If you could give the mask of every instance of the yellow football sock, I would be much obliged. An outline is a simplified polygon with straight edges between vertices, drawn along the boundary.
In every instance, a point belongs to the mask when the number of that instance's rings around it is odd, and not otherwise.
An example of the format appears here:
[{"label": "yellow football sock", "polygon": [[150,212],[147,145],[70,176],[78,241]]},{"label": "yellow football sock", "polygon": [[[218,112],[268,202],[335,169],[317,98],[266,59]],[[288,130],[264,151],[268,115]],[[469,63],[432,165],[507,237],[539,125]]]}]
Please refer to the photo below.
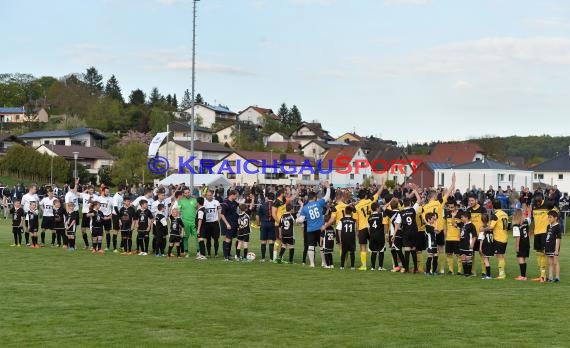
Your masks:
[{"label": "yellow football sock", "polygon": [[463,266],[462,262],[460,258],[459,257],[457,262],[458,268],[458,273],[463,274],[464,272]]},{"label": "yellow football sock", "polygon": [[480,259],[481,267],[481,272],[482,274],[485,273],[486,267],[484,260],[484,258],[482,257],[480,257],[481,261]]},{"label": "yellow football sock", "polygon": [[360,251],[360,256],[361,266],[366,267],[367,257],[367,252]]},{"label": "yellow football sock", "polygon": [[418,268],[418,272],[422,272],[421,273],[425,272],[424,266],[423,253],[421,252],[417,252],[417,256]]},{"label": "yellow football sock", "polygon": [[447,255],[446,257],[448,269],[448,271],[453,272],[453,255]]},{"label": "yellow football sock", "polygon": [[544,278],[546,278],[546,267],[547,261],[546,257],[544,253],[540,252],[539,254],[538,252],[538,262],[540,270],[540,276]]},{"label": "yellow football sock", "polygon": [[274,244],[274,252],[278,252],[280,249],[280,244],[279,240],[276,240]]},{"label": "yellow football sock", "polygon": [[504,259],[499,259],[498,261],[498,265],[499,273],[500,275],[504,274],[505,268],[505,259],[503,258]]}]

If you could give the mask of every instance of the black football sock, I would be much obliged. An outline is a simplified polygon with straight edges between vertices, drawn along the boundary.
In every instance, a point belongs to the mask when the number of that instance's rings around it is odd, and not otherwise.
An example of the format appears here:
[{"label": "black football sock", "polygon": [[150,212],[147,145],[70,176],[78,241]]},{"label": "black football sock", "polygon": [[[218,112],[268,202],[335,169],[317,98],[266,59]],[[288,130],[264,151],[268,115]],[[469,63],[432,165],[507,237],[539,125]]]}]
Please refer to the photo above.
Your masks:
[{"label": "black football sock", "polygon": [[265,259],[266,253],[266,251],[267,245],[263,243],[262,245],[261,243],[261,259]]},{"label": "black football sock", "polygon": [[171,244],[168,249],[168,256],[171,256],[172,255],[172,251],[173,247]]},{"label": "black football sock", "polygon": [[116,250],[117,248],[117,237],[118,239],[117,235],[113,235],[112,237],[113,249]]},{"label": "black football sock", "polygon": [[376,268],[375,267],[377,255],[377,252],[372,252],[370,256],[371,266],[372,269]]},{"label": "black football sock", "polygon": [[24,233],[26,245],[29,244],[30,235],[29,232],[26,232]]},{"label": "black football sock", "polygon": [[410,251],[405,251],[404,253],[403,266],[406,271],[409,271],[409,267]]},{"label": "black football sock", "polygon": [[177,256],[180,257],[183,249],[183,246],[179,245],[177,247]]},{"label": "black football sock", "polygon": [[157,254],[158,244],[158,240],[156,235],[153,236],[152,245],[152,252],[153,254]]},{"label": "black football sock", "polygon": [[241,257],[241,249],[236,249],[236,255],[239,260]]},{"label": "black football sock", "polygon": [[165,235],[162,240],[161,254],[164,255],[166,246],[167,244],[167,239]]},{"label": "black football sock", "polygon": [[165,239],[162,237],[160,237],[158,241],[158,248],[157,253],[158,255],[162,255],[164,254],[165,244]]},{"label": "black football sock", "polygon": [[468,272],[468,268],[467,261],[463,261],[462,264],[463,270],[465,275],[471,274]]},{"label": "black football sock", "polygon": [[20,245],[22,244],[22,232],[18,232],[17,234],[18,238],[18,240],[17,244]]},{"label": "black football sock", "polygon": [[437,273],[438,267],[438,257],[436,254],[433,258],[433,268],[432,272],[435,273]]},{"label": "black football sock", "polygon": [[244,254],[243,252],[244,258],[248,258],[247,257],[249,250],[248,248],[244,248]]},{"label": "black football sock", "polygon": [[418,263],[416,251],[412,250],[411,253],[413,263],[414,271],[417,271],[418,267]]},{"label": "black football sock", "polygon": [[128,252],[131,252],[132,250],[132,238],[128,238],[127,237],[126,246],[128,250]]},{"label": "black football sock", "polygon": [[40,235],[41,235],[41,243],[44,244],[45,244],[45,235],[46,235],[45,231],[42,231]]},{"label": "black football sock", "polygon": [[33,236],[32,239],[32,244],[34,245],[38,245],[38,238],[37,236]]},{"label": "black football sock", "polygon": [[207,238],[206,243],[205,241],[205,246],[207,254],[207,256],[211,256],[211,238]]},{"label": "black football sock", "polygon": [[224,240],[223,243],[222,247],[223,251],[223,255],[224,259],[228,259],[229,258],[229,254],[228,245],[229,243]]},{"label": "black football sock", "polygon": [[486,276],[489,277],[491,276],[491,268],[490,266],[486,266]]},{"label": "black football sock", "polygon": [[82,233],[83,240],[86,248],[90,246],[89,245],[88,238],[86,233]]},{"label": "black football sock", "polygon": [[150,241],[148,236],[145,236],[144,241],[144,252],[147,253],[148,253],[149,249],[149,241]]},{"label": "black football sock", "polygon": [[467,261],[466,264],[468,271],[469,272],[464,272],[466,276],[467,276],[471,275],[472,267],[472,261]]},{"label": "black football sock", "polygon": [[102,240],[99,240],[98,243],[99,250],[103,250],[102,245],[103,245]]},{"label": "black football sock", "polygon": [[16,245],[20,244],[18,242],[18,232],[13,232],[14,244]]},{"label": "black football sock", "polygon": [[425,272],[428,274],[431,273],[432,257],[430,256],[428,256],[426,262]]},{"label": "black football sock", "polygon": [[268,245],[269,251],[269,259],[272,260],[273,260],[274,256],[274,244],[272,243]]},{"label": "black football sock", "polygon": [[137,246],[136,251],[138,252],[142,252],[144,251],[143,244],[143,237],[141,236],[137,236]]},{"label": "black football sock", "polygon": [[203,241],[199,241],[199,246],[200,254],[203,256],[207,255],[206,254],[205,246],[205,242],[202,240]]},{"label": "black football sock", "polygon": [[280,250],[279,255],[279,259],[282,259],[284,254],[286,250],[287,249],[282,247]]},{"label": "black football sock", "polygon": [[378,260],[378,267],[383,268],[384,260],[384,254],[385,254],[382,250],[380,253],[379,251]]},{"label": "black football sock", "polygon": [[110,233],[106,233],[106,248],[109,249],[110,249],[111,243],[111,237]]},{"label": "black football sock", "polygon": [[56,240],[56,236],[57,236],[55,231],[53,231],[52,234],[52,240],[51,244],[54,245],[55,245]]},{"label": "black football sock", "polygon": [[295,250],[294,248],[290,248],[289,251],[289,262],[292,263],[293,263],[294,257],[294,250]]},{"label": "black football sock", "polygon": [[407,266],[404,266],[404,254],[402,250],[398,250],[397,252],[398,256],[399,259],[402,264],[402,267],[406,267],[405,268],[407,271]]},{"label": "black football sock", "polygon": [[527,264],[525,263],[521,263],[523,264],[519,264],[521,276],[524,277],[526,277],[526,272]]},{"label": "black football sock", "polygon": [[395,250],[391,250],[391,254],[393,259],[393,263],[394,267],[398,267],[399,266],[398,262],[397,253]]},{"label": "black football sock", "polygon": [[354,251],[350,251],[350,256],[351,268],[354,268],[355,266],[355,253]]},{"label": "black football sock", "polygon": [[217,239],[214,239],[214,255],[216,256],[218,255],[219,247],[219,239],[215,238]]},{"label": "black football sock", "polygon": [[341,253],[341,263],[340,267],[343,268],[344,268],[346,256],[346,250],[342,250]]}]

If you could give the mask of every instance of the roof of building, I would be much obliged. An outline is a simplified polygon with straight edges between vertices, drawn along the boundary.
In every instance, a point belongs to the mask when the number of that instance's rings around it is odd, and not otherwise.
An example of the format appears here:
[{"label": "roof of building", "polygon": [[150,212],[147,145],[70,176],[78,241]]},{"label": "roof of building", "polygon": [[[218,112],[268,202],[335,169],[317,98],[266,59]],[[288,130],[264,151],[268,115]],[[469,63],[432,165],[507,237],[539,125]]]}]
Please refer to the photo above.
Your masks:
[{"label": "roof of building", "polygon": [[[174,121],[169,124],[169,127],[170,131],[179,132],[190,132],[191,130],[191,126],[189,123],[181,121]],[[203,127],[195,125],[195,131],[206,133],[213,133],[213,131],[208,128]]]},{"label": "roof of building", "polygon": [[11,134],[1,134],[0,137],[0,142],[4,142],[11,141],[16,142],[21,144],[25,144],[25,142],[20,139],[16,136]]},{"label": "roof of building", "polygon": [[449,163],[441,163],[427,162],[423,162],[421,163],[426,165],[433,170],[438,169],[448,169],[452,167],[453,165]]},{"label": "roof of building", "polygon": [[[206,103],[202,104],[199,104],[199,105],[210,109],[216,112],[216,113],[231,114],[236,115],[238,114],[230,110],[228,106],[223,105],[219,104],[217,105],[213,105]],[[191,109],[192,108],[188,109],[191,110]]]},{"label": "roof of building", "polygon": [[[335,140],[333,137],[328,134],[328,132],[322,129],[321,123],[315,122],[309,123],[305,122],[299,126],[294,132],[296,132],[300,129],[304,127],[306,127],[312,131],[315,135],[327,141],[331,141]],[[295,138],[304,139],[308,139],[313,137],[311,136],[295,136]]]},{"label": "roof of building", "polygon": [[107,138],[107,136],[99,130],[85,127],[68,130],[44,131],[36,131],[23,134],[18,137],[21,139],[32,139],[43,138],[66,137],[72,137],[82,135],[88,133],[93,134],[94,138],[98,140]]},{"label": "roof of building", "polygon": [[[221,144],[217,143],[211,143],[199,141],[195,140],[194,143],[194,150],[198,151],[211,152],[226,153],[230,153],[232,150]],[[174,143],[185,148],[189,150],[191,149],[191,141],[186,141],[174,140]]]},{"label": "roof of building", "polygon": [[23,106],[21,107],[0,107],[0,113],[3,114],[20,114],[25,112],[25,110]]},{"label": "roof of building", "polygon": [[546,161],[529,169],[536,172],[538,171],[545,172],[570,172],[570,155],[565,154]]},{"label": "roof of building", "polygon": [[347,132],[336,138],[337,139],[338,139],[342,137],[347,135],[351,136],[357,140],[354,141],[362,141],[360,140],[364,139],[355,133],[353,132]]},{"label": "roof of building", "polygon": [[439,143],[432,149],[428,157],[430,162],[460,164],[474,161],[475,154],[480,153],[485,153],[481,147],[475,143],[471,142],[453,142],[451,143]]},{"label": "roof of building", "polygon": [[336,147],[333,147],[328,150],[325,155],[322,161],[322,169],[330,169],[329,165],[332,160],[332,167],[337,168],[342,167],[337,164],[337,159],[342,156],[343,157],[347,157],[351,159],[354,158],[357,153],[360,149],[359,147],[349,146],[340,146]]},{"label": "roof of building", "polygon": [[[308,160],[312,165],[314,163],[308,158],[292,153],[274,153],[270,152],[248,151],[239,151],[233,151],[235,153],[244,159],[249,160],[254,160],[260,163],[251,162],[258,167],[262,166],[261,161],[265,161],[269,165],[273,164],[275,160],[279,165],[283,160],[292,161],[297,165],[300,166]],[[292,163],[287,163],[287,165],[291,164]]]},{"label": "roof of building", "polygon": [[63,157],[67,159],[74,159],[74,152],[78,152],[78,159],[105,159],[109,160],[113,159],[113,156],[103,149],[94,146],[88,147],[83,146],[79,145],[72,145],[68,146],[64,145],[43,145],[39,146],[44,147],[55,153],[57,155]]},{"label": "roof of building", "polygon": [[268,141],[266,146],[269,148],[285,150],[288,148],[290,148],[294,150],[298,149],[300,145],[300,143],[295,141]]},{"label": "roof of building", "polygon": [[480,169],[503,170],[521,170],[511,166],[492,160],[486,158],[486,159],[467,162],[467,163],[456,165],[449,168],[456,170],[469,170]]}]

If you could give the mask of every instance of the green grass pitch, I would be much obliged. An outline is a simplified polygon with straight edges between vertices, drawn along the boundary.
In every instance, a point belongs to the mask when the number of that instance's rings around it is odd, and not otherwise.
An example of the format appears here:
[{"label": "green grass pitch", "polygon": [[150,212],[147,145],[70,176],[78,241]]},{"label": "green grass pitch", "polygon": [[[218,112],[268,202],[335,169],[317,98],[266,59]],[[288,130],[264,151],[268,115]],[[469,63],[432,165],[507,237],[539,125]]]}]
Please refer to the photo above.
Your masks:
[{"label": "green grass pitch", "polygon": [[[32,249],[10,247],[12,236],[8,221],[0,220],[0,337],[2,347],[18,346],[67,347],[102,346],[147,346],[195,347],[202,346],[290,347],[307,346],[377,347],[394,346],[501,346],[506,347],[569,346],[570,334],[566,328],[566,319],[570,314],[570,253],[565,252],[566,240],[562,240],[562,282],[556,285],[514,281],[518,271],[511,240],[508,247],[507,268],[508,280],[483,281],[477,277],[468,279],[457,276],[426,277],[422,275],[394,274],[389,272],[312,269],[301,266],[302,241],[297,240],[296,265],[260,263],[224,263],[219,258],[201,262],[190,259],[172,259],[112,254],[93,255],[84,250],[70,252],[55,248]],[[258,235],[255,231],[250,249],[259,255]],[[535,258],[531,256],[529,268],[531,278],[537,275]],[[386,254],[385,266],[391,266],[390,256]],[[493,271],[496,272],[496,260],[492,260]],[[335,263],[340,260],[335,249]]]}]

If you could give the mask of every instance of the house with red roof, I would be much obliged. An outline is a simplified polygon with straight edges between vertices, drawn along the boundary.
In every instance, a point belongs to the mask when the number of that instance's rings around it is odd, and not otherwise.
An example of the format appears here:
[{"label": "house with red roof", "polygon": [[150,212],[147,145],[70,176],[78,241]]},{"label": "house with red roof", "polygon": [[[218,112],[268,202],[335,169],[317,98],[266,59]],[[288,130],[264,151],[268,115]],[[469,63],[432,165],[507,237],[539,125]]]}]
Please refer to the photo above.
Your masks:
[{"label": "house with red roof", "polygon": [[364,180],[372,178],[372,171],[370,167],[362,168],[355,168],[358,166],[362,167],[363,161],[368,162],[366,155],[360,147],[352,146],[340,146],[336,147],[331,147],[325,154],[321,162],[317,162],[317,167],[319,168],[321,180],[328,180],[336,187],[353,187],[357,184],[362,184]]},{"label": "house with red roof", "polygon": [[269,118],[276,121],[280,121],[280,117],[275,114],[272,109],[268,108],[264,108],[256,106],[250,106],[238,113],[238,121],[246,122],[257,125],[262,125],[265,123],[265,119]]}]

